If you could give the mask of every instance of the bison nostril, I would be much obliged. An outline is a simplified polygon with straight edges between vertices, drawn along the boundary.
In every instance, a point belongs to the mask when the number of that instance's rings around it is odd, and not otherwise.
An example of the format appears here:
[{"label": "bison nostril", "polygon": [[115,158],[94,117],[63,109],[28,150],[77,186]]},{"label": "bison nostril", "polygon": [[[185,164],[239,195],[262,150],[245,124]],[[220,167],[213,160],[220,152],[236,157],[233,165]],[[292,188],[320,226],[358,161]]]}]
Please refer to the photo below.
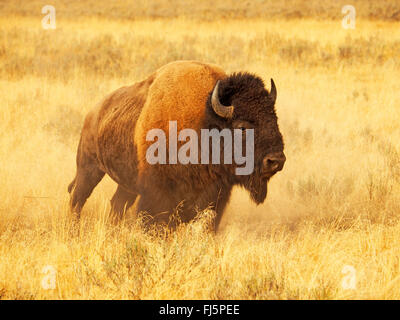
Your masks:
[{"label": "bison nostril", "polygon": [[267,161],[267,167],[271,169],[272,171],[276,170],[279,166],[279,162],[277,160],[273,160],[269,159]]},{"label": "bison nostril", "polygon": [[284,164],[286,159],[283,153],[282,154],[272,155],[265,157],[263,161],[263,170],[268,173],[274,173],[278,171],[282,170]]}]

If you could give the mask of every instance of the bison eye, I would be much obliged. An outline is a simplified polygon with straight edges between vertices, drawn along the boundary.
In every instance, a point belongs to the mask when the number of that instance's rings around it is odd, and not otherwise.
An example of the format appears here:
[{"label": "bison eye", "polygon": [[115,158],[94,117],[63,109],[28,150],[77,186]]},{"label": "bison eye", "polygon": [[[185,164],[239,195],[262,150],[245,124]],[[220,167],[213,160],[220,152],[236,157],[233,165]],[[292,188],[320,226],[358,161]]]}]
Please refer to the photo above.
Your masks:
[{"label": "bison eye", "polygon": [[238,120],[233,123],[233,127],[236,129],[239,129],[243,131],[247,129],[253,128],[252,124],[250,122],[241,120]]}]

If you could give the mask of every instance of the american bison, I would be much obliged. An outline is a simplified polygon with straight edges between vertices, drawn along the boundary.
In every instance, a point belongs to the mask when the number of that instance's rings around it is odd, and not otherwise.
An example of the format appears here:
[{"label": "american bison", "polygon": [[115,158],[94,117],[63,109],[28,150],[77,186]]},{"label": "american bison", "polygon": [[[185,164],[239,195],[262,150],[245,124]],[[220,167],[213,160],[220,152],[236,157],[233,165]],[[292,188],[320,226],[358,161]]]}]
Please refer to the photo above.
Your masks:
[{"label": "american bison", "polygon": [[[233,186],[238,185],[248,190],[253,201],[258,204],[263,203],[267,194],[267,183],[272,176],[283,168],[285,160],[283,139],[279,130],[274,106],[277,94],[276,88],[272,78],[270,93],[266,90],[263,81],[255,75],[246,72],[234,73],[228,76],[219,66],[193,61],[176,61],[163,66],[146,79],[130,86],[120,88],[109,95],[86,116],[77,152],[77,171],[74,179],[69,186],[71,210],[79,216],[85,201],[106,173],[119,185],[111,200],[112,210],[119,215],[133,205],[138,195],[137,212],[148,212],[154,222],[168,224],[171,214],[178,211],[182,222],[187,222],[194,218],[198,210],[212,207],[215,212],[214,227],[217,228],[230,196]],[[207,164],[201,163],[151,164],[146,157],[147,149],[154,143],[147,138],[148,132],[155,128],[168,132],[170,122],[176,123],[177,130],[189,128],[199,133],[204,129],[226,129],[233,131],[253,129],[254,135],[253,149],[254,159],[254,169],[251,174],[239,175],[234,172],[238,165],[232,162],[218,164],[212,163]],[[169,150],[167,157],[172,157]],[[178,142],[181,146],[183,141]]]}]

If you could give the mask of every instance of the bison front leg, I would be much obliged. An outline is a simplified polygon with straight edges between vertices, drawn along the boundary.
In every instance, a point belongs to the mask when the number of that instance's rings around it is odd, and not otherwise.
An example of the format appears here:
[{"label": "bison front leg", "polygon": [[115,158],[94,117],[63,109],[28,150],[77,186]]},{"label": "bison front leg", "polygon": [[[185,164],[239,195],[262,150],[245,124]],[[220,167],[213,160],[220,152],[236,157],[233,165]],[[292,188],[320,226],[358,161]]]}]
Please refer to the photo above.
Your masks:
[{"label": "bison front leg", "polygon": [[171,227],[170,224],[170,218],[175,208],[168,196],[164,195],[160,192],[155,191],[153,192],[141,192],[139,200],[137,206],[137,212],[143,214],[144,223],[147,228],[153,225],[163,225]]},{"label": "bison front leg", "polygon": [[207,208],[213,212],[213,218],[212,222],[210,226],[212,230],[216,233],[218,230],[223,214],[228,203],[230,198],[232,187],[227,187],[211,186],[205,190],[198,198],[194,206],[202,210]]}]

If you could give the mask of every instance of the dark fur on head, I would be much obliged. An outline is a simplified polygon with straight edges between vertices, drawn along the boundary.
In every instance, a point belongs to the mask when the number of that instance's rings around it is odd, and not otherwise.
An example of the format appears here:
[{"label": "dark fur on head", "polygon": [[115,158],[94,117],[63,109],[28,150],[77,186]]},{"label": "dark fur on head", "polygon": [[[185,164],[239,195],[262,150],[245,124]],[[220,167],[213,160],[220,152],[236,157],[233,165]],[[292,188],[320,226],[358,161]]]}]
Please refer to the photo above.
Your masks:
[{"label": "dark fur on head", "polygon": [[[245,123],[248,128],[254,129],[254,171],[251,175],[243,176],[234,176],[233,183],[241,185],[249,191],[254,202],[258,204],[262,203],[265,199],[267,194],[267,184],[270,177],[261,176],[261,171],[262,161],[266,155],[279,152],[283,152],[284,144],[277,122],[277,118],[275,110],[275,102],[266,88],[262,79],[252,74],[244,72],[234,73],[221,81],[219,87],[219,98],[221,103],[226,106],[232,105],[234,109],[233,117],[230,119],[222,118],[216,115],[211,104],[211,92],[207,104],[207,109],[205,123],[211,128],[216,128],[220,129],[229,128],[233,129]],[[213,169],[222,170],[217,168]]]}]

